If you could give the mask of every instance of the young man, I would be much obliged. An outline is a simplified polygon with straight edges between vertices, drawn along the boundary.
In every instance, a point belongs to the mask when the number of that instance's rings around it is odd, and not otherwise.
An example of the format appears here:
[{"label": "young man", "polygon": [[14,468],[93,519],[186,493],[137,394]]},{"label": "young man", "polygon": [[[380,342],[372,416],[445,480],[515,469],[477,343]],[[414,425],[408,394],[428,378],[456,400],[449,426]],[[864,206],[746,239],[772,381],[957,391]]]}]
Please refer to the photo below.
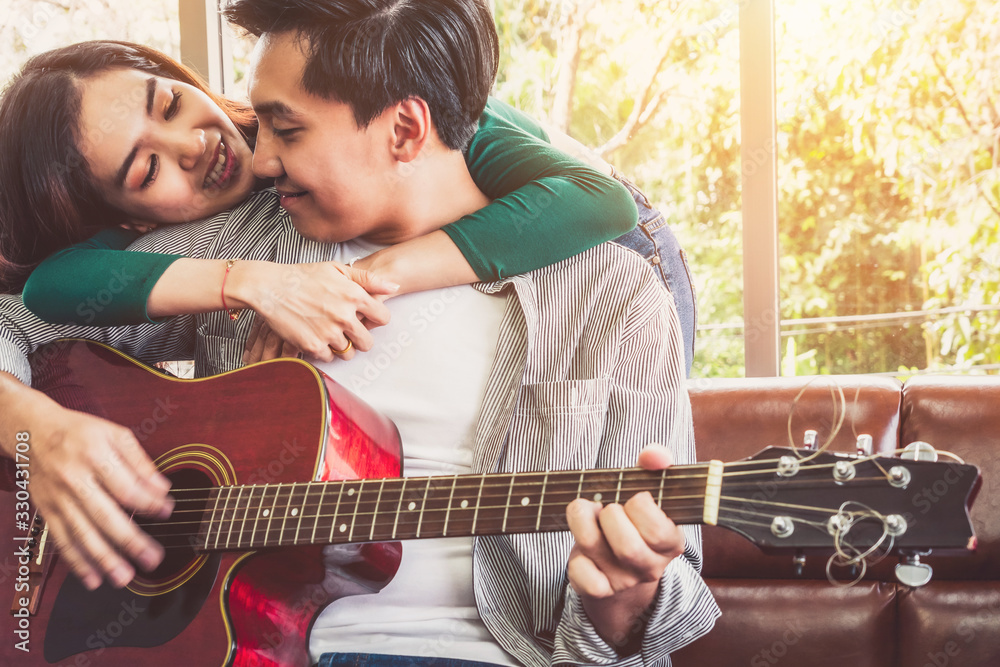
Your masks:
[{"label": "young man", "polygon": [[[192,234],[191,246],[205,256],[265,259],[348,259],[439,227],[486,204],[459,152],[471,136],[496,72],[496,34],[484,0],[240,0],[226,11],[232,20],[260,36],[249,88],[261,125],[253,167],[258,175],[275,178],[276,187],[201,228],[159,231],[141,240],[142,249],[155,250],[176,234]],[[375,332],[376,346],[367,356],[328,365],[324,369],[397,422],[405,444],[407,475],[632,466],[645,442],[662,442],[678,463],[692,462],[694,454],[678,324],[673,304],[639,256],[607,244],[547,269],[494,283],[401,297],[393,305],[393,323]],[[476,659],[498,664],[668,664],[668,653],[708,631],[719,611],[699,575],[699,532],[675,527],[645,494],[619,505],[576,500],[566,510],[572,532],[406,543],[400,575],[379,594],[342,599],[322,613],[311,633],[314,658],[330,651]],[[102,333],[100,337],[133,354],[179,358],[194,351],[201,375],[237,367],[251,318],[233,321],[220,312],[176,319],[165,325]],[[95,335],[95,330],[51,327],[30,332],[33,346],[60,335]],[[288,223],[282,237],[253,233],[276,216]],[[359,663],[359,656],[325,656],[320,664]],[[155,507],[158,494],[151,491],[143,502]],[[338,550],[329,550],[331,568],[337,565]],[[381,353],[389,363],[368,366]]]},{"label": "young man", "polygon": [[[395,343],[400,352],[375,378],[370,359],[331,364],[326,371],[394,418],[409,449],[407,468],[427,475],[626,464],[637,455],[636,444],[655,439],[669,444],[679,459],[693,459],[689,411],[683,389],[683,357],[675,312],[644,266],[629,267],[637,258],[608,245],[568,262],[478,291],[471,287],[404,297],[394,305],[394,322],[376,332],[375,358]],[[260,37],[249,82],[250,99],[261,123],[254,159],[256,175],[275,179],[275,188],[297,231],[309,238],[340,243],[341,260],[429,232],[488,203],[469,175],[461,151],[473,133],[496,74],[497,46],[493,19],[484,2],[474,0],[281,2],[238,0],[226,10],[230,20]],[[320,617],[313,629],[312,650],[415,652],[427,644],[418,638],[457,620],[467,610],[473,587],[481,616],[497,643],[523,662],[612,660],[625,645],[640,651],[634,657],[657,661],[688,632],[706,630],[712,602],[691,564],[697,560],[697,537],[692,533],[686,559],[682,556],[685,538],[646,495],[600,510],[580,500],[567,511],[576,546],[564,535],[504,536],[407,547],[421,555],[382,594],[339,601]],[[387,628],[385,613],[402,607],[430,620],[402,632]],[[468,642],[466,657],[490,655],[490,643],[458,630],[455,643]],[[419,573],[445,562],[456,574],[425,587]],[[398,345],[400,334],[410,330],[411,345]],[[448,299],[435,320],[433,304]],[[447,604],[426,609],[435,595]],[[568,562],[569,589],[561,583]],[[553,414],[572,413],[553,422]]]}]

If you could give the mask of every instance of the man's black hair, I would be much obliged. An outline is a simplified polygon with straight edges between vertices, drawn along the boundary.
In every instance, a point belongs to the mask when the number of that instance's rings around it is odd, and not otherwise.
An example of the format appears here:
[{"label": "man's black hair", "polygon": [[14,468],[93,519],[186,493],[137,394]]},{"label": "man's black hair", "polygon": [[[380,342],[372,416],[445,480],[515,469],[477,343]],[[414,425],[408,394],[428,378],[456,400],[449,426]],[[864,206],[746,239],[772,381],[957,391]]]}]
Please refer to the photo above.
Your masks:
[{"label": "man's black hair", "polygon": [[302,39],[307,59],[302,82],[304,91],[322,98],[349,104],[359,127],[365,128],[390,105],[416,96],[426,101],[441,141],[453,150],[462,150],[474,134],[496,76],[499,55],[496,27],[486,0],[234,0],[223,11],[229,21],[255,35],[289,32]]}]

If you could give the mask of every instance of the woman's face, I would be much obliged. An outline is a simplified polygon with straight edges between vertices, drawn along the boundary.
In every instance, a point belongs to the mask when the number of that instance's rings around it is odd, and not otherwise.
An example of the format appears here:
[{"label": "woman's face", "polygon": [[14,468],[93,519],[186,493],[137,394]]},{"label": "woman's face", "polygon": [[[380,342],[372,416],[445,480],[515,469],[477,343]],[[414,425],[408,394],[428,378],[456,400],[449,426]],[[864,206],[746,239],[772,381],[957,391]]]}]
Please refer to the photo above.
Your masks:
[{"label": "woman's face", "polygon": [[253,190],[252,151],[228,116],[206,95],[191,85],[132,69],[116,69],[82,81],[82,111],[80,119],[81,151],[108,202],[124,211],[138,224],[169,224],[201,219],[230,208],[246,199]]}]

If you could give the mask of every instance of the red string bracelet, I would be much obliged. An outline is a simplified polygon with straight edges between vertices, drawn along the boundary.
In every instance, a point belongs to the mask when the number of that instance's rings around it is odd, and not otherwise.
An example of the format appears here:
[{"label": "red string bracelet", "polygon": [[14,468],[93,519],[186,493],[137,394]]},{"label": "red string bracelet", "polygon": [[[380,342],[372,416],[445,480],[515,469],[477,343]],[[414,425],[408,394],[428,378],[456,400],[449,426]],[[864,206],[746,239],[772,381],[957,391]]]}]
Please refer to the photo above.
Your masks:
[{"label": "red string bracelet", "polygon": [[227,305],[225,297],[225,286],[230,272],[237,260],[235,259],[226,260],[226,271],[222,282],[221,297],[223,308],[228,314],[231,320],[235,321],[238,318],[241,311],[238,309],[230,309]]}]

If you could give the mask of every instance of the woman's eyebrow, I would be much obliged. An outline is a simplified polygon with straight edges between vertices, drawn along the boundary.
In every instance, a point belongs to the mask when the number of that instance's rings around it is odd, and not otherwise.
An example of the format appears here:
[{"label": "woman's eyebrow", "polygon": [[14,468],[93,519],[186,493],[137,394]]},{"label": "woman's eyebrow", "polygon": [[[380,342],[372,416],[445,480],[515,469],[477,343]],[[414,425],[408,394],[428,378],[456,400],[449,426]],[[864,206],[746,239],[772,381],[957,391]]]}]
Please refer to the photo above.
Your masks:
[{"label": "woman's eyebrow", "polygon": [[[126,158],[116,174],[114,182],[118,188],[122,188],[127,175],[138,152],[138,146],[135,146]],[[152,116],[153,107],[157,85],[156,77],[150,77],[146,82],[146,113],[148,117]]]},{"label": "woman's eyebrow", "polygon": [[147,116],[151,116],[153,107],[157,83],[156,82],[156,77],[150,77],[146,83],[147,99],[146,110]]}]

